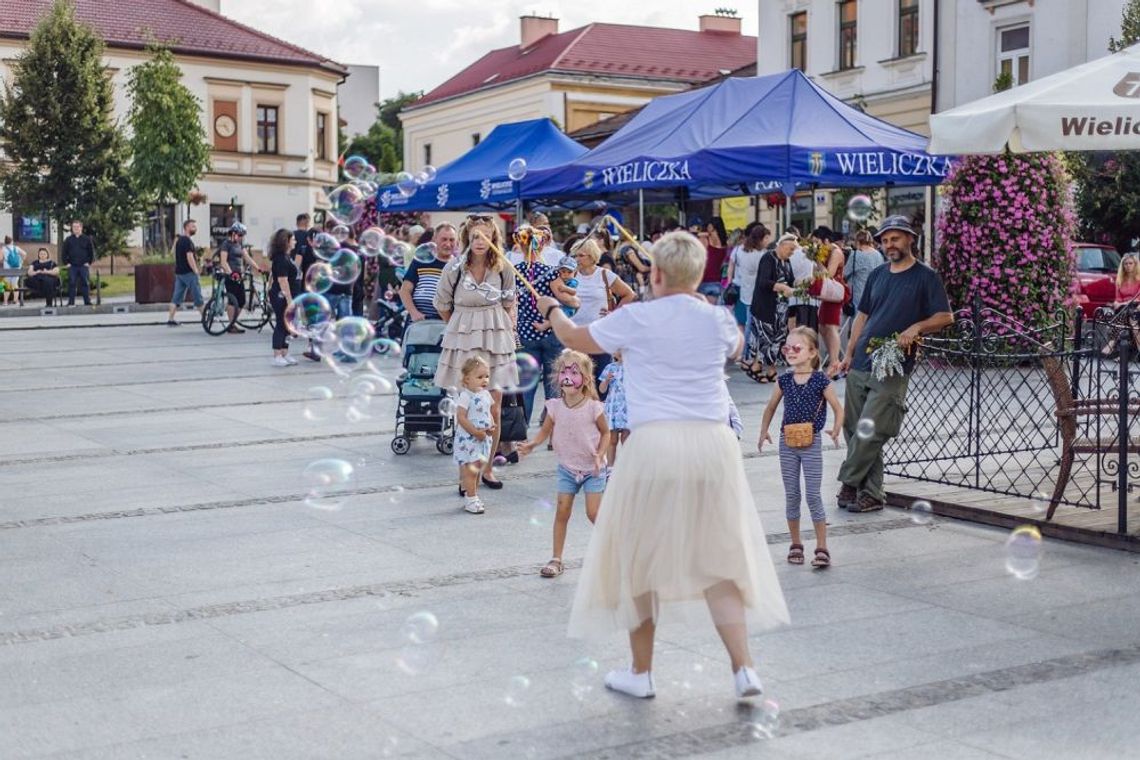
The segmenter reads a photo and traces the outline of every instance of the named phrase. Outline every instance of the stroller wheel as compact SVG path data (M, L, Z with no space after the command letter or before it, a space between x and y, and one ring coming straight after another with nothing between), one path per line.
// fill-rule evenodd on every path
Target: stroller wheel
M436 447L440 454L449 455L453 454L454 448L454 439L450 436L438 438L436 442Z
M411 441L405 436L397 436L391 440L391 448L394 453L398 455L403 455L409 453L411 446Z

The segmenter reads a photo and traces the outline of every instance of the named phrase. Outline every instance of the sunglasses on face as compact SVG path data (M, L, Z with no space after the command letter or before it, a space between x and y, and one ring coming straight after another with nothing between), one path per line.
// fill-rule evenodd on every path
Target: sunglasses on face
M785 345L781 350L785 353L798 353L803 350L803 346L795 345Z

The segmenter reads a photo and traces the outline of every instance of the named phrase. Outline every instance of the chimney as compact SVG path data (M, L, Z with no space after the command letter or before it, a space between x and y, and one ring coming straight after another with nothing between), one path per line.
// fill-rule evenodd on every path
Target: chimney
M742 29L742 19L734 15L709 14L699 16L699 28L700 32L711 32L724 33L736 35L741 35Z
M541 17L534 15L520 16L520 48L528 48L547 36L558 33L559 20L555 18Z

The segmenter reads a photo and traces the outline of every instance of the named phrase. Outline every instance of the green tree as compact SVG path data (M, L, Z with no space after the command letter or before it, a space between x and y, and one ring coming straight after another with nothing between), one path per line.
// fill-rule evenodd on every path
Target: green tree
M160 232L158 246L165 251L168 240L163 207L186 199L210 164L210 149L205 131L201 124L201 103L181 81L182 72L169 48L153 44L150 49L152 59L135 67L130 71L128 89L132 100L128 120L132 131L131 146L133 156L131 171L134 190L141 203L157 208Z
M1075 204L1079 219L1078 230L1081 240L1113 244L1120 251L1133 250L1133 240L1140 238L1140 183L1140 154L1130 151L1071 154L1066 154L1066 163L1076 183ZM1117 52L1140 41L1140 0L1129 0L1122 9L1121 38L1111 37L1108 47L1110 52Z
M55 221L62 241L64 224L73 216L85 220L99 256L123 251L128 231L138 222L138 208L131 195L128 170L129 146L113 118L112 84L102 62L104 44L91 28L78 22L71 1L57 0L32 32L27 48L11 63L12 75L0 96L0 145L8 161L0 163L0 195L5 208L45 212Z

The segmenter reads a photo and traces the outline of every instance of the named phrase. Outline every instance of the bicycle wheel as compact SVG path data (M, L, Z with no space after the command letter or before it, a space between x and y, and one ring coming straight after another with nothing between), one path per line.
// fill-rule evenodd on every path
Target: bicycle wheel
M267 299L263 299L260 294L255 292L251 298L247 293L247 308L243 310L237 321L240 326L244 328L260 330L271 322L272 310Z
M233 324L232 314L237 312L237 299L231 294L224 291L224 286L218 286L223 292L216 291L207 302L202 315L202 322L203 328L209 335L220 335L230 328Z

